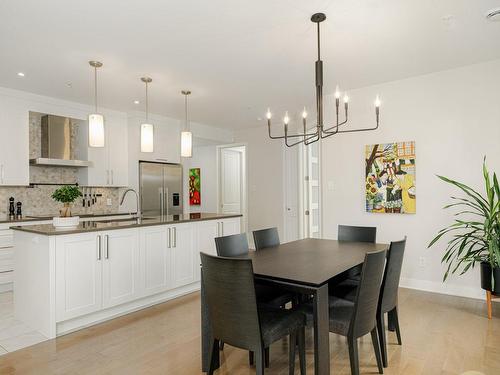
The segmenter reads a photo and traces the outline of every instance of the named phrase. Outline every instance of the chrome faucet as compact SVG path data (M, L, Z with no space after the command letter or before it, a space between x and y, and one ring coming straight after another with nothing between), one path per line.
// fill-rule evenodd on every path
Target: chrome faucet
M124 199L128 192L132 192L135 194L136 198L136 202L137 212L136 217L139 223L142 215L141 209L139 195L136 190L135 190L131 188L127 188L129 189L125 190L121 198L120 202L120 206L123 205Z

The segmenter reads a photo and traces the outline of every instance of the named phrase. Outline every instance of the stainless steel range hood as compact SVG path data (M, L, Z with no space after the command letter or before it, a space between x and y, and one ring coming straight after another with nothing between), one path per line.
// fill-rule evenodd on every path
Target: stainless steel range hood
M41 119L41 158L30 159L30 165L54 166L67 167L89 167L94 166L92 162L81 160L74 158L74 151L72 143L72 119L65 117L50 115L44 115Z

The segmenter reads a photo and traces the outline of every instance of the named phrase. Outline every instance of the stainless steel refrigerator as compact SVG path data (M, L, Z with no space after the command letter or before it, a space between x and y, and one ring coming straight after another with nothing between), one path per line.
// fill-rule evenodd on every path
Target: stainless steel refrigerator
M142 212L144 216L150 216L179 215L183 213L183 200L182 193L183 189L182 178L182 166L178 164L174 164L139 161L139 167L140 193Z

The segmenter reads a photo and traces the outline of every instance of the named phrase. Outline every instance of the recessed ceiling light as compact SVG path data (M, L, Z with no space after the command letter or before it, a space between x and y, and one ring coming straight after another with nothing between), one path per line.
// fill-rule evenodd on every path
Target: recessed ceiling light
M140 104L140 101L139 100L135 100L134 103L135 104Z
M26 75L22 72L18 72L17 75L21 77L24 77Z
M485 15L487 20L495 22L499 22L500 20L500 8L496 8L489 10Z

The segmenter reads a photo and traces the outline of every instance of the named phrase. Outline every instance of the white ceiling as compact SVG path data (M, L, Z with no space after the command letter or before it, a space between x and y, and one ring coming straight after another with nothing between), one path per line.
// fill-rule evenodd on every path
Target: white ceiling
M9 87L85 103L92 104L92 72L86 61L93 59L101 60L105 65L100 72L100 106L127 111L142 109L145 88L138 78L146 74L154 79L150 87L150 112L183 118L183 99L179 91L187 88L193 91L190 108L192 120L220 127L239 128L264 125L256 119L263 115L268 106L281 110L300 110L304 103L312 102L314 92L315 30L309 19L311 14L322 10L328 17L322 28L322 44L325 73L325 93L332 93L337 82L344 88L354 88L493 59L500 58L500 22L486 22L484 15L488 9L500 6L500 2L491 0L257 0L187 0L177 1L143 0L139 1L101 0L72 1L64 0L1 0L0 5L0 86ZM18 77L17 72L25 72L25 78ZM132 104L138 98L142 104Z

